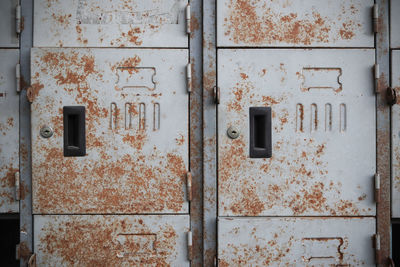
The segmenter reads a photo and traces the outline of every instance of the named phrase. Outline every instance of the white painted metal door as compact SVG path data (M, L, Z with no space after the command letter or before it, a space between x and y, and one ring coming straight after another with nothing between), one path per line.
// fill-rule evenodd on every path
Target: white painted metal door
M64 215L60 216L54 215L37 215L34 221L34 249L37 254L37 266L183 266L190 266L187 256L186 242L189 223L189 216L181 215L166 215L162 216L154 215L141 216L137 215Z
M217 44L221 47L246 47L250 46L265 47L374 47L374 36L372 26L372 15L373 0L339 0L299 0L275 0L271 1L261 0L250 1L240 0L222 0L217 2Z
M292 218L273 218L220 218L218 223L219 241L218 251L219 259L219 266L327 266L375 266L374 251L371 240L371 233L375 231L375 218L369 218Z
M155 0L137 1L112 0L107 1L85 0L35 0L34 11L34 47L182 47L188 47L188 39L185 12L188 0Z
M32 138L33 212L42 214L99 213L104 214L125 213L189 213L186 192L186 178L188 170L188 95L186 83L186 66L188 62L187 50L167 50L53 49L36 49L32 49L32 89L30 93L32 100ZM75 121L73 115L70 122L64 109L71 106L80 106L86 111L83 127L86 152L78 157L66 156L65 149L72 144L66 143L65 136L71 136L73 143L74 133L66 132L66 127ZM41 133L47 126L53 131L53 135L47 138ZM81 127L72 125L72 129Z
M16 178L18 178L19 168L19 97L17 92L16 75L16 67L19 61L19 50L15 49L0 49L0 77L0 145L1 143L0 154L0 213L15 213L19 212L19 201L17 201L17 194L18 184L16 184ZM23 187L21 192L24 194L26 189Z
M393 48L400 48L400 28L399 30L400 22L400 17L397 15L400 14L400 1L398 0L391 0L390 3L390 26L391 24L390 31L390 47Z
M371 74L375 59L373 50L253 50L218 50L218 84L220 88L221 99L218 107L219 179L218 197L219 203L219 215L224 216L286 216L301 215L324 216L375 216L374 189L373 185L376 159L375 136L375 96ZM249 107L272 107L272 158L250 158ZM232 139L227 134L227 130L232 126L240 133L238 138Z
M19 2L18 0L1 0L0 17L0 31L1 35L0 42L0 47L16 48L19 47L19 42L16 25L17 25L16 19L17 11L17 6Z

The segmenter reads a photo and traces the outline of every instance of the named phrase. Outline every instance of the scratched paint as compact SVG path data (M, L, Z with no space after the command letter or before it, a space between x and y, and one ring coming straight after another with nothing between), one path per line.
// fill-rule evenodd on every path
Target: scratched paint
M34 49L32 64L32 84L38 84L32 89L32 138L33 212L49 214L80 213L188 213L188 204L186 194L186 174L188 170L188 96L186 89L185 68L188 61L187 50L148 50L144 51L87 49ZM63 106L80 105L86 108L86 155L82 157L63 157ZM137 72L148 67L154 68L153 76L143 76L143 79L153 79L149 83L155 83L155 88L151 90L147 87L132 86L128 83L121 83L121 70L125 71L128 78L132 75L137 78ZM49 125L54 131L54 135L47 139L40 136L40 128Z
M319 216L332 215L337 216L375 215L375 206L373 190L373 179L375 171L375 98L370 80L370 70L374 63L374 52L370 50L348 51L331 49L328 56L323 50L300 50L296 51L278 50L271 51L261 50L224 50L219 52L218 81L221 93L221 103L218 107L218 167L218 204L219 214L223 216L290 216L308 215ZM272 108L272 158L258 159L249 157L249 107L268 106ZM304 66L310 67L331 66L337 81L342 87L341 91L336 90L337 86L325 87L326 82L315 77L316 84L304 91ZM225 132L231 126L236 127L240 133L239 139L230 139ZM331 105L330 114L326 115L326 103Z
M66 1L52 0L35 1L34 28L34 46L69 47L188 47L188 41L186 27L185 9L188 2L187 0L166 0L142 1L110 0L106 1L84 0L70 0Z
M374 47L374 36L372 30L371 15L373 0L365 1L357 0L347 1L343 0L339 1L327 0L323 1L313 0L294 1L290 0L284 1L275 1L257 0L253 1L237 0L225 0L217 2L218 6L217 26L218 46L277 46L346 47Z
M187 256L186 236L189 229L189 216L185 215L179 216L161 216L151 215L141 216L135 215L131 216L117 215L39 215L34 217L35 237L34 249L37 254L37 265L42 266L161 266L190 266Z
M15 174L19 171L19 98L16 91L15 72L15 67L19 58L19 51L16 49L0 49L0 56L2 59L0 65L0 145L0 213L17 213L19 210L19 203L16 199Z
M219 239L218 254L219 266L277 266L281 265L288 266L375 266L374 251L372 246L371 233L375 231L375 218L333 218L321 217L318 218L220 218L218 222L218 235Z

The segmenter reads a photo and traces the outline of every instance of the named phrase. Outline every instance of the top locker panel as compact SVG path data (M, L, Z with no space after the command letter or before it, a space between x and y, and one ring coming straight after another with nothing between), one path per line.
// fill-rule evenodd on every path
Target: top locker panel
M118 0L107 0L103 1L89 0L35 0L34 9L34 47L171 47L184 48L188 47L188 36L186 32L186 24L185 11L188 1L184 0L147 0L143 1L135 0L130 1Z
M390 26L391 24L390 31L390 47L393 48L400 48L400 31L399 33L400 17L400 16L397 15L400 13L400 0L391 0L391 4L390 9L391 14L390 19L391 19Z
M374 47L374 39L372 15L374 0L284 0L256 0L252 1L242 0L222 0L217 2L217 44L221 47L366 47Z
M4 48L9 47L15 48L19 47L19 42L17 33L16 28L16 17L18 1L16 0L1 0L0 17L0 32L1 36L0 41L0 47Z

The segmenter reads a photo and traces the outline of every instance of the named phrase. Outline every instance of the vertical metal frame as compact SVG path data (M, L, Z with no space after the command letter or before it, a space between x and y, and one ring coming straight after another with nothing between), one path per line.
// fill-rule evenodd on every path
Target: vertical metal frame
M217 118L216 113L217 109L214 97L214 92L218 92L217 88L216 63L216 28L215 24L216 16L216 1L212 0L204 0L203 3L203 91L203 158L203 173L204 177L203 194L204 203L203 236L203 250L204 266L214 266L216 259L217 233L217 154L216 150L217 146Z
M189 166L192 177L192 200L190 204L190 221L193 238L193 252L191 266L204 266L202 253L203 241L203 182L203 159L202 146L203 148L202 131L203 120L202 111L202 103L203 89L201 79L203 73L202 44L202 7L203 1L199 0L190 0L191 12L191 19L189 43L189 55L191 66L192 76L192 89L190 93L189 105L190 109L189 142L190 159Z
M380 182L381 198L379 203L377 203L377 233L380 238L380 251L376 252L381 255L377 260L378 265L387 266L391 263L389 261L391 248L390 223L390 204L391 198L390 194L391 190L391 163L391 151L390 112L390 107L387 103L386 94L386 90L389 85L389 64L390 60L389 45L389 1L383 0L376 0L375 3L378 4L379 12L378 31L375 36L376 62L379 66L379 75L376 104L377 108L377 160L377 172L380 176Z
M22 19L24 26L20 36L20 53L21 75L20 110L20 177L21 191L24 192L21 196L20 203L20 243L19 247L20 261L20 266L26 266L28 262L29 258L32 253L32 233L33 229L32 216L31 171L31 142L30 119L30 104L27 99L27 89L30 83L30 50L32 46L32 37L33 1L29 0L21 0Z

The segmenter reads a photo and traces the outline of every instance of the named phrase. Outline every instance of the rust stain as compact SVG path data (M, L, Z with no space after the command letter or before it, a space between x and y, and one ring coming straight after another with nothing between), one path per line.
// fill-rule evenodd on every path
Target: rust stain
M127 33L127 39L129 42L139 46L140 44L141 46L142 42L140 39L140 33L142 32L140 28L138 27L134 27L136 28L131 28Z
M194 33L198 30L200 29L200 25L199 21L196 16L191 15L193 16L191 16L191 21L190 28L192 35L191 33L191 38L194 38L194 34L192 33Z
M144 251L140 243L127 241L122 243L118 240L118 233L124 234L132 232L137 233L143 236L151 236L153 232L141 219L129 219L125 218L117 219L106 218L102 216L98 218L90 217L90 221L83 219L69 217L69 221L63 221L47 222L42 229L46 229L40 234L40 242L39 253L50 260L61 259L62 264L86 266L170 266L176 255L174 255L176 245L179 237L173 227L167 224L157 231L156 238L153 244L155 248Z
M40 90L44 88L44 85L38 82L36 82L32 84L27 93L28 100L31 102L35 101L34 100L38 95Z
M315 42L320 43L327 43L338 40L340 38L347 40L354 38L354 31L362 26L356 23L351 20L343 22L343 27L337 35L331 27L335 22L326 17L323 17L318 13L314 11L308 18L299 18L297 13L292 13L283 15L274 11L265 3L260 0L251 1L241 0L231 0L228 5L229 10L229 14L225 19L225 34L232 41L237 44L243 43L259 45L262 44L274 44L281 42L292 44L310 45Z

